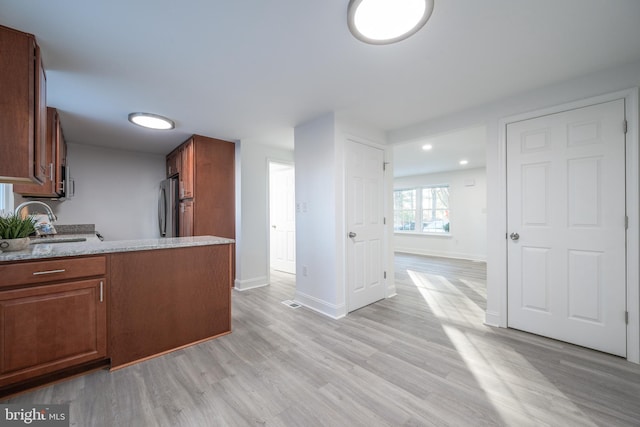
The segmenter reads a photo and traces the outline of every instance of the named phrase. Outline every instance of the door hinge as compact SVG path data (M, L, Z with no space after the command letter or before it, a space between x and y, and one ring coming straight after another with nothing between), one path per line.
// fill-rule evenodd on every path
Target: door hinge
M383 217L383 225L386 225L386 217Z
M629 312L627 311L625 311L625 323L628 324L629 322Z
M629 224L629 217L627 216L625 216L625 230L628 230Z
M383 274L384 279L388 278L387 277L387 273L385 270Z
M627 134L628 130L628 123L626 119L623 122L623 133L626 134Z
M386 171L386 168L387 162L383 162L383 171Z

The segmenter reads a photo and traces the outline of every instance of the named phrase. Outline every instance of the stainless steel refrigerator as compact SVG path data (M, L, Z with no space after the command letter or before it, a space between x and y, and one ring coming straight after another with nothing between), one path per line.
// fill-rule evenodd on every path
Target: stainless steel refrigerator
M158 205L158 216L160 236L163 237L178 237L178 189L177 178L170 178L165 180L161 181L160 186Z

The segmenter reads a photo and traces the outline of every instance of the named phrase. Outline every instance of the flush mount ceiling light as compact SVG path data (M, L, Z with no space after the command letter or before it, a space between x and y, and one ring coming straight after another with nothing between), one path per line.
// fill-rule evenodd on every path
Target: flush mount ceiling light
M461 160L460 159L459 164L463 166L468 164L468 160Z
M143 127L152 129L165 130L174 129L175 125L173 121L165 117L156 114L136 112L137 113L131 113L128 115L128 119L130 122Z
M433 12L434 0L350 0L348 7L348 26L353 35L361 41L372 44L388 44L397 42L405 39L416 33L427 21Z
M433 148L431 144L426 144L422 146L422 150L426 151L430 151Z

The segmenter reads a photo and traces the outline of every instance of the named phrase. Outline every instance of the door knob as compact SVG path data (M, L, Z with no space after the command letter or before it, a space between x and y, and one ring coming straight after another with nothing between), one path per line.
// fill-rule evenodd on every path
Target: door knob
M517 241L519 238L520 237L519 234L514 232L510 234L510 238L515 241Z
M349 232L348 235L349 238L354 238L356 237L356 233L354 232Z

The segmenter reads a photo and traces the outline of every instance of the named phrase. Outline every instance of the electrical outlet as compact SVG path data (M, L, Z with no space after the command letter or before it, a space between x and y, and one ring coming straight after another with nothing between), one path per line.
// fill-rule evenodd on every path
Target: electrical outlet
M303 265L302 268L302 273L304 277L305 275L305 278L308 274L308 270L306 265Z

